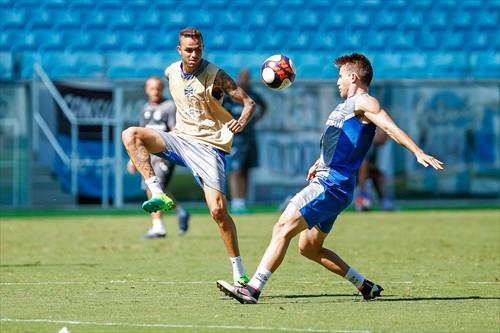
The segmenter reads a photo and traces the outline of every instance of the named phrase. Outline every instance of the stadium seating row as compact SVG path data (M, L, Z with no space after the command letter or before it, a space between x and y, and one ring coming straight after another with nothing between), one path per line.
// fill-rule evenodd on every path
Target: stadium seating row
M340 30L320 30L316 32L280 29L268 33L261 31L226 31L206 30L205 35L208 50L246 51L257 50L307 50L308 52L318 50L340 50L353 49L377 51L433 50L448 51L459 50L484 51L500 49L499 29L459 30L433 30L426 28L419 30L413 29L393 31L386 29L368 31L356 28L349 35ZM0 30L0 50L16 52L23 51L35 51L44 52L50 50L71 52L85 50L97 52L114 51L146 51L157 52L170 50L176 47L178 30L162 30L144 29L139 31L122 29L112 31L67 29L63 31L56 31L49 29L40 29L29 31L18 29Z
M147 73L162 69L172 58L176 58L175 49L179 29L188 25L197 26L203 31L206 42L206 55L224 67L234 69L244 64L258 67L261 60L274 53L285 53L295 59L300 75L305 78L327 78L332 58L341 53L359 51L373 55L380 77L389 78L410 77L441 78L466 76L476 78L494 78L499 69L500 29L498 25L500 9L497 0L390 0L341 1L321 0L237 0L187 0L183 1L167 0L150 1L146 0L50 0L38 1L16 0L0 0L0 79L30 78L34 61L41 61L51 74L56 76L126 78L142 77Z
M120 52L102 53L80 52L74 53L49 51L41 54L36 52L26 52L18 57L14 57L8 52L0 52L0 79L8 79L12 77L15 63L21 70L20 77L25 78L30 78L33 72L33 63L41 63L51 77L56 78L90 78L111 79L144 78L150 75L162 75L165 66L178 60L178 55L174 52L162 54L158 53L134 53ZM410 52L394 54L383 52L371 52L367 55L372 59L375 70L375 79L410 78L462 78L466 77L485 78L500 78L500 54L492 54L488 52L480 52L472 54L461 52L450 53L432 52L424 54L416 52ZM291 52L289 54L295 63L298 79L310 79L314 78L331 79L336 75L332 62L335 55L325 53L313 54ZM214 52L206 56L208 60L221 65L230 75L235 75L241 66L249 67L254 77L258 77L260 65L269 54L258 52L254 52L243 54L231 54L224 52Z

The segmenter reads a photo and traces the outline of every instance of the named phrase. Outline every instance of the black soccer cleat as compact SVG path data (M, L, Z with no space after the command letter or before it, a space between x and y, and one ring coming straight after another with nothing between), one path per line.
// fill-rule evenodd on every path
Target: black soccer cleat
M242 304L256 304L260 295L260 292L248 285L241 287L237 287L223 280L218 280L217 285L218 289L222 291L226 295L237 300Z
M382 291L384 290L381 286L370 281L365 279L365 280L362 285L359 289L365 301L366 300L370 300L375 299L375 298L380 296Z

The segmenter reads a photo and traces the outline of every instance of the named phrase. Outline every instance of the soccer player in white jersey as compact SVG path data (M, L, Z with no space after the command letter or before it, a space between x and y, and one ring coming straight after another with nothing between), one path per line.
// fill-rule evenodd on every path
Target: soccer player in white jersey
M173 101L167 99L163 96L164 86L160 77L156 76L150 76L145 83L145 92L148 97L148 100L143 107L141 117L140 126L168 132L172 130L175 126L175 119L176 109ZM173 162L151 155L151 162L156 175L159 179L161 187L165 191L172 177L175 167ZM145 239L164 238L167 233L164 224L162 211L151 212L151 220L152 226L144 236ZM176 201L175 206L179 226L178 235L183 236L188 230L190 214ZM137 171L130 159L127 165L127 169L131 174ZM141 185L147 194L148 198L153 197L143 180ZM168 196L175 201L172 195L168 192Z
M337 217L352 201L357 172L372 142L377 126L399 144L405 147L415 155L417 162L426 167L430 166L437 170L443 170L442 162L423 152L407 134L399 128L381 107L377 99L367 93L373 74L372 66L367 58L361 54L356 53L337 58L335 62L339 69L337 84L341 97L347 99L338 105L328 118L320 141L321 145L320 158L308 169L307 180L311 182L304 189L294 196L274 227L271 241L252 279L243 287L233 285L225 281L217 281L218 288L226 294L242 303L257 303L262 290L271 276L281 264L292 238L299 234L299 250L302 255L350 281L361 293L365 301L379 296L383 288L379 285L370 281L350 266L334 252L322 246Z
M187 167L203 189L210 214L217 224L233 269L233 282L241 286L248 282L240 256L236 227L228 211L225 193L225 155L230 153L234 134L241 132L251 118L256 104L235 82L225 71L203 59L203 38L201 32L195 28L186 28L179 32L179 44L177 48L181 60L172 64L166 68L165 75L169 82L169 89L177 110L175 128L170 132L138 127L131 127L122 132L122 140L135 167L140 172L152 194L152 198L142 204L147 212L172 209L174 203L163 191L151 165L150 153ZM238 119L234 119L229 112L222 107L224 93L243 106L243 111Z

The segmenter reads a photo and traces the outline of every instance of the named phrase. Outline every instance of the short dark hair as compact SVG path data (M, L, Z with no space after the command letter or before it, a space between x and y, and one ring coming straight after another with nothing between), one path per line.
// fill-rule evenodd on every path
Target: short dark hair
M197 40L203 45L204 45L202 33L196 28L192 27L186 27L179 32L179 45L180 43L181 37L190 38Z
M354 70L358 75L362 83L363 83L369 86L372 80L373 76L373 69L371 64L369 60L365 55L358 53L351 53L353 54L345 55L341 56L335 59L336 66L340 69L344 65L348 65L350 70Z

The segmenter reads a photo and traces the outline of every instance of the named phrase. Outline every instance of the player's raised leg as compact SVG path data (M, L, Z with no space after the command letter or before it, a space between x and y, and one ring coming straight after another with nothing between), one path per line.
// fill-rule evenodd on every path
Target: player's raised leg
M350 281L362 294L365 300L372 299L379 296L383 288L379 285L368 280L345 262L341 257L331 250L323 247L324 240L329 235L316 228L305 230L300 234L299 243L299 252L305 257L320 264L330 271Z
M204 185L204 190L208 208L212 217L219 227L219 231L232 265L233 273L233 280L236 285L245 285L249 280L246 276L240 256L236 226L231 216L228 214L227 201L223 193L208 186Z
M151 129L139 127L130 127L122 132L122 140L132 162L144 179L147 186L152 194L152 198L144 202L142 206L147 212L162 211L173 209L174 203L170 198L164 194L159 180L156 176L152 167L150 157L150 153L157 153L162 151L166 148L164 140L159 133Z

